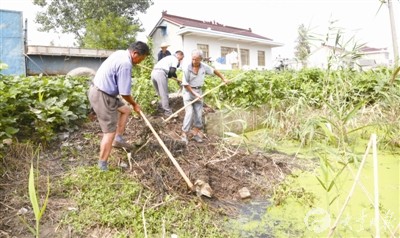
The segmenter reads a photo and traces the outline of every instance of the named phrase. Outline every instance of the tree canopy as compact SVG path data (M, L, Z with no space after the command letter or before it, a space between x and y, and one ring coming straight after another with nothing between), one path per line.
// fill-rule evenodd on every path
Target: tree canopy
M152 0L98 0L94 1L86 0L34 0L34 4L42 7L44 11L39 12L36 16L35 22L42 26L38 30L47 32L52 31L59 33L70 33L74 35L79 46L85 46L85 40L89 40L107 38L102 35L111 34L113 32L95 31L96 25L104 29L104 25L108 25L109 28L118 28L119 34L123 33L120 28L127 28L125 32L129 32L128 38L131 40L135 38L137 32L143 31L141 22L138 18L138 13L145 13L148 8L153 4ZM115 37L109 36L108 39L112 38L117 40L120 39L120 35L115 34ZM95 44L97 47L108 48L100 44ZM93 45L93 42L86 44L87 45ZM135 27L128 27L133 24ZM98 33L98 37L93 35Z
M93 20L91 19L87 20L86 33L82 40L81 47L87 48L116 49L124 49L128 48L129 44L135 41L136 36L136 32L140 30L138 25L133 25L124 17L115 16L114 14L110 14L102 20Z

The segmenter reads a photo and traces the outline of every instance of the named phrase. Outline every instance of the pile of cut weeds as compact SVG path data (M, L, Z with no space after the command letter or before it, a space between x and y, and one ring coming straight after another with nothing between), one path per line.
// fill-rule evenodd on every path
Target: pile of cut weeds
M187 146L180 138L184 112L180 112L178 117L165 123L160 115L150 115L146 117L192 183L199 179L204 181L210 185L213 191L213 198L199 197L212 208L225 215L235 216L235 208L233 204L244 203L254 200L266 200L270 197L273 187L279 183L296 168L300 167L293 156L275 152L268 153L259 151L251 153L227 143L221 137L203 134L203 144L191 140ZM64 174L80 166L97 166L99 144L102 134L96 121L84 124L78 132L67 134L60 134L60 140L50 145L36 146L30 144L14 143L7 148L6 155L1 162L0 195L0 237L29 237L29 232L20 220L18 214L23 213L25 209L31 207L27 191L30 162L39 157L39 166L40 174L49 176L51 182L62 178ZM110 169L120 169L118 165L121 161L131 165L123 170L156 195L156 199L150 202L156 204L162 202L164 197L169 194L173 194L183 200L190 200L196 198L197 194L189 189L187 184L162 147L142 118L136 116L129 119L124 137L130 142L136 146L130 153L132 160L128 163L128 151L121 149L113 149L110 160ZM72 206L71 202L62 197L50 194L49 201L42 223L43 237L60 237L61 231L57 231L62 214ZM39 194L46 194L47 176L41 176L38 182ZM175 112L183 106L182 98L171 98L171 106ZM243 200L238 191L245 187L250 191L251 197ZM204 113L214 113L211 108L205 107ZM68 231L63 231L64 237L68 237ZM40 150L36 148L46 148Z

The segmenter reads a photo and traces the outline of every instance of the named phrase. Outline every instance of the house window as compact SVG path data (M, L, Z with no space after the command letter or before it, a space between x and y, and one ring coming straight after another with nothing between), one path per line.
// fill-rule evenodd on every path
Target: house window
M265 51L258 51L258 66L265 66Z
M236 50L236 48L228 47L221 47L221 63L231 65L231 66L233 69L238 67L238 54Z
M228 47L221 47L221 57L227 65L228 64L232 64L232 68L236 68L238 65L238 59L239 61L238 55L236 50L238 50L236 48ZM249 50L247 49L240 49L240 56L241 64L244 65L249 65L250 61L249 60Z
M242 66L245 65L249 66L250 65L249 54L249 50L247 49L240 49L241 61Z
M203 58L204 60L208 60L209 58L209 49L208 45L202 44L197 44L197 49L201 50L203 53Z
M159 25L161 26L156 27L160 29L160 32L161 36L166 36L167 34L167 26L163 26Z
M221 47L221 57L226 58L226 54L227 56L230 52L235 51L236 51L236 48L226 47Z

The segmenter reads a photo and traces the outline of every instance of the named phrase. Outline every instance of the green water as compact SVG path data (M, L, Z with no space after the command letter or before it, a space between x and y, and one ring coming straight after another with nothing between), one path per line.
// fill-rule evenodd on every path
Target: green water
M261 207L250 203L247 208L253 211L253 215L244 212L242 217L231 222L242 237L328 237L331 226L338 224L332 237L375 237L376 232L374 202L374 172L372 150L368 154L359 180L351 197L340 218L336 224L339 213L342 209L354 183L357 172L369 141L358 140L353 150L356 155L356 163L352 163L345 167L339 176L335 177L342 167L337 158L329 158L332 168L325 170L320 165L320 161L314 158L318 157L314 154L313 148L300 148L297 143L286 142L276 146L276 150L290 154L296 153L298 157L306 163L312 161L315 165L314 169L308 171L300 170L289 176L283 184L275 189L275 200L271 200L269 206ZM379 232L381 237L400 237L400 231L395 232L400 220L400 179L399 175L400 167L400 148L391 150L378 149L378 184L380 211ZM249 147L262 141L259 132L247 134ZM335 182L328 193L317 179L317 176L327 189L333 179Z

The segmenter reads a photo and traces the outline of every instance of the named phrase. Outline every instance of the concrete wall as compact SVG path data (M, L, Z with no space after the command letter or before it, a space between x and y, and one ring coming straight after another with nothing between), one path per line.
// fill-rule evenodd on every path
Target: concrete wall
M253 131L258 129L262 126L262 122L265 121L268 110L269 109L265 107L261 107L250 111L242 109L243 110L236 110L231 112L225 111L218 111L214 113L208 113L204 116L205 130L207 134L212 135L222 136L226 132L232 132L237 134L241 134L245 132Z
M90 49L67 47L41 46L27 46L26 67L27 75L36 75L40 74L49 75L66 75L72 70L84 67L92 70L95 72L109 55L110 55L115 51L96 49Z
M65 75L72 70L80 67L84 67L89 68L95 71L99 68L101 64L106 58L74 57L65 56L61 56L33 55L29 55L29 58L27 58L27 75L37 75L41 74L46 75Z
M65 75L72 70L77 68L84 67L97 71L101 64L113 51L90 49L86 49L67 47L37 46L26 46L27 50L25 58L25 51L23 21L22 12L17 11L3 10L0 9L0 61L8 65L8 69L0 71L5 75L36 75L40 74L49 75Z

